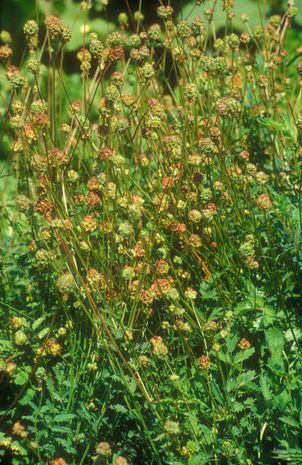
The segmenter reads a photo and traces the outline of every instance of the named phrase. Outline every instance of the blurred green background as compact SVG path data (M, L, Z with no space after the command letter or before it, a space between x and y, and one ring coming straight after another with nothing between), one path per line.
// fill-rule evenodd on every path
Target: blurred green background
M22 44L22 25L26 20L34 18L39 20L43 20L45 14L57 14L61 16L68 17L76 30L76 19L80 19L81 14L79 7L80 0L2 0L0 3L0 28L8 30L14 37L18 46ZM159 0L92 0L93 7L89 13L90 18L110 22L117 22L117 17L119 13L123 11L128 13L136 11L141 7L145 18L145 25L147 26L157 21L156 7L160 4ZM281 14L285 9L287 4L287 0L235 0L234 10L236 14L235 22L235 26L239 28L241 23L239 17L239 13L247 13L250 17L250 21L255 22L259 16L259 5L267 15L274 14ZM194 7L194 15L202 14L203 10L211 5L211 1L207 0L200 1L203 5L195 5L199 2L195 0L171 0L162 3L170 3L175 10L175 13L184 17L190 16L190 12ZM302 18L302 5L300 0L295 3L300 9L298 16L295 20L294 28L296 32L301 34ZM216 18L217 27L219 27L220 18ZM218 4L224 0L218 0ZM226 16L222 14L224 21ZM131 27L131 20L128 25Z

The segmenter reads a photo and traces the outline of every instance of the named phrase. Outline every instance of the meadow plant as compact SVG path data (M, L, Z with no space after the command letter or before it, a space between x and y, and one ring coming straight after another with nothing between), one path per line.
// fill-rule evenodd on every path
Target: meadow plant
M2 339L1 382L5 389L1 401L2 432L0 438L4 458L15 465L38 464L64 465L109 464L200 465L210 463L236 465L283 464L283 450L301 451L302 388L300 291L301 287L301 173L302 137L300 69L288 65L292 57L286 52L286 35L298 11L292 1L282 17L259 17L259 26L251 30L242 2L242 33L232 27L234 1L222 1L226 28L219 35L215 29L216 2L192 19L175 18L173 4L158 4L158 22L145 29L141 10L130 17L124 11L118 16L119 27L104 40L84 27L82 47L76 53L81 85L73 88L73 76L66 74L64 56L71 32L58 16L48 15L42 24L30 19L23 27L27 51L17 67L9 33L1 31L0 58L12 91L7 98L6 127L12 138L12 161L18 182L15 207L23 226L14 225L17 237L3 262L3 294L0 305L4 324ZM90 2L82 1L79 13L89 25Z

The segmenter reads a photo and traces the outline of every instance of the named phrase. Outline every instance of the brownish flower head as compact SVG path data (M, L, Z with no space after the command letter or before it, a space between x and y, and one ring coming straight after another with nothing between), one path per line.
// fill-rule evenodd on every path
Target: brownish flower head
M67 465L67 463L61 456L60 458L56 458L51 461L50 464L51 465Z
M46 21L45 22L47 30L51 39L60 39L61 35L62 28L62 24L61 20L57 17L52 15L52 16L47 17Z
M66 152L58 148L55 148L49 151L48 158L49 164L54 167L66 166L69 162L69 158Z
M109 443L105 442L101 442L97 445L96 450L96 454L100 456L106 457L110 457L112 455L112 451Z
M173 281L172 278L168 277L168 279L163 278L157 279L154 281L150 289L154 294L154 295L161 296L167 294L170 290L172 286Z
M152 303L154 299L154 295L152 291L151 292L148 290L143 290L140 295L140 300L143 304L148 305L152 304Z
M51 339L49 339L46 343L47 352L54 357L58 356L62 351L62 346L58 343L55 341Z
M32 120L33 118L33 124L36 128L40 129L49 127L50 125L50 123L48 115L46 113L42 113L40 112L35 114L34 113Z
M80 62L90 62L91 60L91 54L89 50L83 47L84 48L81 48L77 54L77 57Z
M37 140L37 134L32 124L28 123L24 125L23 130L24 135L26 138L29 144L36 140Z
M199 359L199 364L203 369L207 369L210 367L211 361L210 363L210 358L208 356L204 355L202 355Z
M173 6L159 6L157 9L157 13L159 17L165 20L170 19L174 11L172 7Z
M19 422L15 422L12 429L12 434L18 436L22 438L26 438L28 436L28 432L25 429L24 425L23 425L18 421Z
M71 102L71 103L69 107L69 109L72 114L76 114L80 112L81 108L81 102L79 101L75 101Z
M17 317L12 317L10 321L11 324L14 329L18 329L22 327L23 325L23 318Z
M12 48L7 45L4 45L0 46L0 60L1 60L5 61L10 59L12 57L13 53Z
M90 191L87 196L87 201L88 205L92 207L97 205L100 204L101 200L100 196L97 193Z
M146 253L146 252L141 242L142 241L138 241L133 249L131 250L132 254L135 258L144 257Z
M114 464L115 465L128 465L128 463L127 459L122 456L117 456L119 457L116 457Z
M113 158L115 154L115 151L107 147L105 147L101 149L99 153L99 158L102 160L109 160Z
M64 42L67 42L70 38L71 34L69 28L63 24L61 20L57 17L52 15L52 16L47 17L45 22L47 30L48 33L50 38L54 40L60 40Z
M217 101L216 106L216 110L219 115L223 117L231 117L238 116L241 112L242 109L239 101L233 97L229 96L224 96Z
M45 198L43 198L39 200L36 205L36 211L43 216L48 216L52 211L54 209L54 205L49 201Z
M175 231L179 233L180 234L184 233L185 232L187 228L185 224L183 223L177 223L175 226Z
M9 377L10 376L13 375L13 374L17 368L17 364L13 362L7 362L5 366L5 371Z
M98 289L103 288L105 287L106 281L104 275L93 268L90 268L88 271L86 276L87 280L91 287Z
M155 264L156 270L157 270L159 274L166 274L169 270L169 265L166 260L160 259Z
M75 204L80 205L84 204L85 203L85 199L84 195L80 194L77 194L73 196L73 200Z
M120 46L116 46L112 48L110 48L109 53L109 60L113 62L114 62L125 59L124 58L124 51L122 47Z
M201 247L202 243L200 236L196 234L193 234L189 236L188 240L189 244L193 247Z
M100 183L97 177L95 176L91 178L90 178L87 183L87 186L90 191L99 191L100 187Z
M161 358L165 357L168 353L168 351L167 347L164 343L161 336L154 336L150 339L150 343L152 344L152 351L154 355L160 358Z
M93 215L86 215L82 221L81 223L81 227L86 233L93 232L97 227L97 222Z
M246 338L242 338L238 344L238 347L242 349L242 350L246 350L246 349L250 348L251 344Z
M264 210L268 210L272 207L272 203L268 194L264 193L264 194L259 195L256 200L256 205L260 208Z

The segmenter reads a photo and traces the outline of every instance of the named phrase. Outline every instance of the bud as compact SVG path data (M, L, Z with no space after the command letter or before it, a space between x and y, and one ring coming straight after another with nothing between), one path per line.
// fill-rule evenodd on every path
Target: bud
M8 31L2 30L0 33L0 41L4 43L2 44L8 45L12 43L12 39L10 33Z
M120 26L128 26L128 17L126 13L125 12L121 12L118 16L118 21Z

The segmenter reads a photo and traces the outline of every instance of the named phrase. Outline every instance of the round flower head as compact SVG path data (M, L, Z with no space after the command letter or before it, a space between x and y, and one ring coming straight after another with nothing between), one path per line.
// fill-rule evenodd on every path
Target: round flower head
M174 435L179 434L180 430L179 423L171 420L167 420L164 425L164 428L167 433L171 435Z
M225 96L218 100L216 104L216 110L219 115L223 117L229 117L238 116L241 112L241 105L239 101L233 97L229 96Z
M61 457L57 458L56 458L50 461L50 465L67 465L67 462Z
M161 337L162 336L153 336L150 341L152 345L152 350L154 355L160 358L164 358L168 353L168 350Z
M26 22L23 28L25 36L28 37L32 37L36 35L37 35L39 28L37 22L34 20L30 20Z
M12 43L12 39L10 33L8 31L4 30L3 29L0 33L0 40L3 44L8 45Z
M27 335L22 330L19 330L15 333L14 337L14 341L17 346L23 346L27 341Z
M12 48L7 45L1 45L0 48L0 60L5 61L9 61L13 54Z
M74 278L72 274L68 272L66 272L58 278L56 285L58 289L61 293L69 293L73 290L75 286L75 282Z
M51 40L57 41L61 40L63 42L67 42L70 38L71 36L70 31L67 26L64 25L60 19L56 16L52 15L52 16L47 17L45 22L47 31Z
M109 457L112 455L112 451L109 443L105 442L101 442L97 445L96 450L96 454L99 456L105 457Z
M127 459L122 456L117 456L114 462L114 465L128 465L128 463Z
M172 15L174 11L172 7L170 6L159 6L157 9L157 13L160 18L165 19L165 20L170 18Z
M238 344L239 348L243 349L241 350L245 350L249 348L250 348L251 344L246 338L242 338Z
M264 194L259 195L256 200L256 205L260 208L264 210L268 210L272 207L272 203L270 198L268 194L264 193Z

